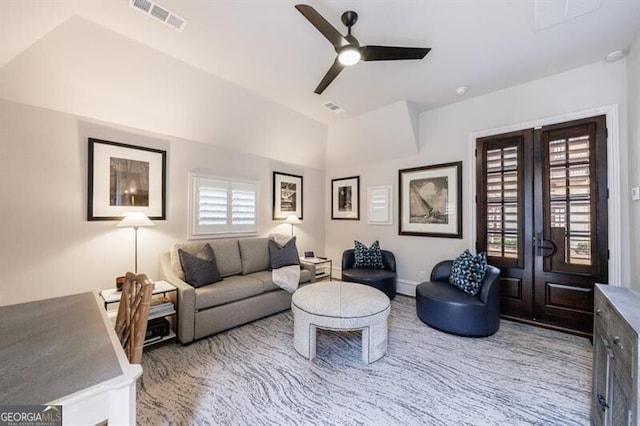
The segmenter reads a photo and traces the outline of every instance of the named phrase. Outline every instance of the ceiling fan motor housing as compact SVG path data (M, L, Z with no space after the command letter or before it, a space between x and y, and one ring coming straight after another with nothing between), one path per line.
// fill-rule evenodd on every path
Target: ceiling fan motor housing
M358 18L358 14L354 11L347 11L342 14L341 19L342 23L346 26L347 26L349 30L349 34L350 34L351 26L352 26L356 23Z

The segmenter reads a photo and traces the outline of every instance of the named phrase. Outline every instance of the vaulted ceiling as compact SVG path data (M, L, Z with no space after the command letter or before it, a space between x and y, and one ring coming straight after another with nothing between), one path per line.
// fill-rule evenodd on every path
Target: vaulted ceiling
M500 0L348 1L306 1L342 33L346 33L339 16L346 10L355 10L360 17L352 31L362 44L432 47L432 51L422 61L365 62L344 70L321 96L312 92L336 57L333 47L294 7L299 1L278 0L207 1L158 0L159 4L187 20L183 31L178 31L130 7L129 0L58 1L24 0L1 0L0 5L0 67L5 65L38 40L73 16L77 15L194 66L247 88L323 123L331 123L404 100L424 110L515 85L602 60L612 51L627 49L640 25L640 0L553 0L527 1ZM330 100L346 111L335 115L321 105ZM463 97L456 95L455 89L461 85L469 88Z

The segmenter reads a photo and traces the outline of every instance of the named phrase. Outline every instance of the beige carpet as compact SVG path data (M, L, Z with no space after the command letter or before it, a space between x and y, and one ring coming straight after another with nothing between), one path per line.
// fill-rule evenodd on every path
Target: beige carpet
M207 424L216 425L589 425L592 346L588 339L502 320L500 330L490 338L466 338L449 335L430 328L417 319L414 298L399 296L393 301L389 322L389 354L369 366L361 362L360 332L322 332L318 334L317 359L307 361L292 348L292 316L290 310L188 345L170 344L145 351L143 362L144 375L138 387L138 423L144 425L174 424L179 425Z

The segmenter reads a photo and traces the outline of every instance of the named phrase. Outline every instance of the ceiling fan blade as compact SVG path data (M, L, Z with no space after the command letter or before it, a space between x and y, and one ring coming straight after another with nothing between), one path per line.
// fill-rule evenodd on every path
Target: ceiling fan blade
M299 4L294 7L327 39L336 49L350 44L348 42L337 29L336 29L327 21L311 6L304 4Z
M331 67L327 72L319 84L313 92L317 94L321 94L328 86L338 75L345 67L339 62L337 58L336 59Z
M396 47L386 46L361 46L362 61L404 60L421 59L425 57L428 52L432 49L428 48Z

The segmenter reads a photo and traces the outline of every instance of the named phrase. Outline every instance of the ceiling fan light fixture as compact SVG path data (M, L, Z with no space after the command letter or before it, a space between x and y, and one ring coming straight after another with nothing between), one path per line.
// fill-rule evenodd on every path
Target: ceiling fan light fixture
M359 62L361 58L361 54L358 48L351 46L347 46L341 50L338 56L338 60L341 64L345 66L349 66L354 65Z

